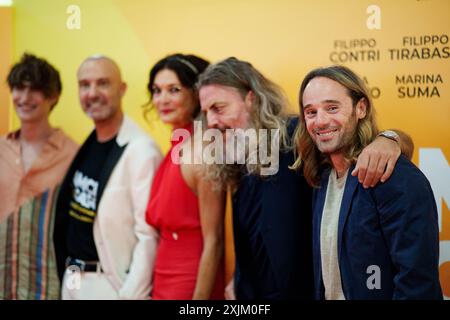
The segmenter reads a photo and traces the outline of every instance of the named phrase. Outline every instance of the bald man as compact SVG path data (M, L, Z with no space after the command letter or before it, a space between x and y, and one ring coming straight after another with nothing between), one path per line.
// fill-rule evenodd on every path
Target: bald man
M155 172L161 161L161 154L156 143L122 112L122 99L127 87L121 76L120 69L114 61L104 56L95 56L87 59L80 66L78 72L79 98L83 111L94 122L95 128L80 149L65 178L58 198L55 225L54 240L58 271L62 286L62 299L145 299L149 297L154 254L158 236L145 221L145 209L148 201L150 186Z

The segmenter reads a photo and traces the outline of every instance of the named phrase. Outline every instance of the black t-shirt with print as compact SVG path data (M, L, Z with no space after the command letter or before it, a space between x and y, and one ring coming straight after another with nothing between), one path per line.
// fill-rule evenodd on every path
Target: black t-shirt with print
M90 143L82 154L79 166L75 171L71 183L71 193L72 195L69 207L69 221L67 239L67 243L68 253L70 257L88 261L98 261L98 255L94 240L93 231L93 224L97 211L97 196L99 185L99 179L103 168L110 152L116 142L115 137L109 141L100 143L95 139Z

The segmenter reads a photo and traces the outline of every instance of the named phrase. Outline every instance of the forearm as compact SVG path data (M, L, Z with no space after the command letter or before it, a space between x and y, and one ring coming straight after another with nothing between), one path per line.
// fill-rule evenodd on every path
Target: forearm
M127 237L126 246L122 247L130 250L131 258L127 267L128 270L119 293L121 298L132 299L140 299L148 297L152 282L152 278L153 269L156 253L159 237L158 231L146 222L145 217L147 202L147 197L144 195L149 195L149 186L145 184L139 187L137 185L132 192L134 210L130 206L127 211L133 211L134 220L122 223L120 228L131 230L132 228L134 235L134 239ZM116 232L121 231L117 228Z
M138 241L133 249L132 259L127 271L126 277L123 282L122 286L119 291L119 297L123 299L147 299L152 285L152 277L157 248L158 238L156 233L150 237L146 234L138 234Z
M223 256L223 242L217 239L205 245L201 257L198 271L196 284L193 296L193 300L204 300L209 299L214 286L216 280L217 272L218 268Z

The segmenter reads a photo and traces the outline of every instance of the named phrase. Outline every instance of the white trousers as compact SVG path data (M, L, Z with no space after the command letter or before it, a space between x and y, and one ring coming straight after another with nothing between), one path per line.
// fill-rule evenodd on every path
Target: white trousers
M118 300L118 294L111 284L104 273L98 272L74 272L67 268L64 276L61 290L62 300Z

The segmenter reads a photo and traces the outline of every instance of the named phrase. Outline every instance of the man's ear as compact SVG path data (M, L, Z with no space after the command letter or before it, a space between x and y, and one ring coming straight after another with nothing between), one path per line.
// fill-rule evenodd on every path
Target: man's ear
M366 98L361 98L358 102L356 106L356 113L357 119L361 119L365 118L366 114L367 114L368 102Z
M120 96L123 97L127 89L127 84L124 82L123 81L120 85Z
M246 105L250 110L253 105L256 97L252 90L250 90L245 97L244 101Z

